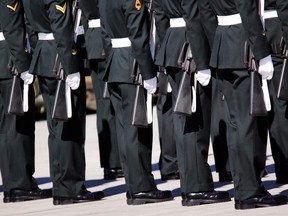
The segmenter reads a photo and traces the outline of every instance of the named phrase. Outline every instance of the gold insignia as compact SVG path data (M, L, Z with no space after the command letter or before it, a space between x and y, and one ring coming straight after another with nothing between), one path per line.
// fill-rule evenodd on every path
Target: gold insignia
M140 0L136 0L135 3L135 8L138 10L142 9L141 8L141 4Z
M66 11L67 5L66 4L66 2L62 8L60 5L56 5L56 9L60 11L64 14Z
M76 56L75 55L77 54L77 50L73 49L72 48L72 53L71 51L72 55Z
M264 31L260 34L262 34L262 36L266 36L266 32Z
M7 5L7 9L8 8L15 12L19 4L18 3L17 1L14 7L9 5Z
M26 46L24 49L24 50L27 54L28 52L28 50Z

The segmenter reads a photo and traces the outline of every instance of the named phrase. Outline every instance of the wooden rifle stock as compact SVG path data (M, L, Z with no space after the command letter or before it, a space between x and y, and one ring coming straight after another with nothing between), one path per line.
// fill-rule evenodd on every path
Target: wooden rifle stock
M193 74L196 70L196 66L191 53L190 46L188 42L186 42L183 46L180 55L178 59L178 63L182 68L183 73L176 100L175 105L173 112L184 115L192 115L192 102L193 98L192 93L192 85L191 81L194 76L194 74Z
M158 91L157 89L158 94L163 95L167 95L168 82L168 78L166 74L165 75L165 71L164 67L159 66L161 67L159 67L159 72L157 73L158 83Z
M66 94L65 96L66 88L66 83L65 81L63 68L62 67L60 62L58 65L58 56L57 54L54 68L55 70L57 66L58 68L58 70L56 76L58 80L54 103L52 111L52 118L56 120L63 121L68 121L68 117L66 101Z
M63 69L60 69L59 72L60 73L58 79L57 87L55 97L55 99L52 112L52 118L56 120L63 121L68 121L67 107L66 102L66 97L65 93L66 89L66 83L64 77L63 79L64 73Z
M25 115L24 114L23 105L22 92L21 79L17 70L13 64L11 56L9 59L8 65L8 69L11 71L13 78L10 94L9 102L8 105L8 109L7 113L10 114L21 116Z
M277 98L281 100L288 100L288 84L287 86L288 80L288 69L286 63L287 65L288 51L286 45L283 38L282 37L281 44L282 50L283 64L281 72L281 74L278 89L277 94Z
M265 103L264 98L261 80L262 82L261 76L258 72L258 64L251 49L247 43L247 41L245 45L245 50L244 50L246 62L243 62L247 65L250 76L250 103L249 114L255 116L264 116L268 114Z
M144 88L142 84L142 77L137 63L136 60L134 60L133 65L133 70L132 74L137 74L133 76L135 76L135 80L134 80L137 85L136 88L136 93L134 103L132 119L132 125L139 127L146 128L148 127L147 113L146 106L146 101Z

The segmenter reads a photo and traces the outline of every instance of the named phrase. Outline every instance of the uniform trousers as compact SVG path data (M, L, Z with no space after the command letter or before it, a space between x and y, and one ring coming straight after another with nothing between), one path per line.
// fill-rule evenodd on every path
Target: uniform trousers
M216 74L212 72L212 105L211 110L212 108L211 121L211 139L213 150L214 155L215 165L216 172L221 173L226 173L230 171L229 159L228 159L227 134L227 130L226 119L227 115L224 111L223 113L224 107L224 100L223 93L219 90L216 79Z
M204 87L197 84L197 111L190 116L187 116L179 114L174 114L174 120L173 118L176 141L176 145L178 162L180 177L181 192L185 193L196 192L205 192L213 190L214 186L210 167L207 161L209 147L210 137L211 103L211 85ZM173 100L176 100L178 89L180 85L182 74L181 69L172 67L167 67L166 70L169 76L169 81L172 88Z
M109 83L109 87L111 95L111 99L116 117L116 128L119 148L120 158L125 177L126 187L128 192L132 193L145 192L157 189L152 172L151 160L152 146L152 123L146 128L141 128L132 125L132 118L134 103L136 92L136 85L121 83Z
M288 179L288 135L286 126L288 125L288 118L287 101L281 100L277 98L277 93L281 74L283 59L277 56L273 56L274 72L273 78L268 83L272 109L269 113L269 131L270 143L273 157L275 164L275 173L277 179Z
M253 116L249 114L250 96L250 77L247 70L230 70L217 70L217 82L219 89L223 94L224 104L224 108L223 112L227 115L227 136L229 155L234 186L234 194L235 200L243 200L248 199L265 191L265 189L261 181L261 173L265 168L267 132L267 116Z
M85 155L84 151L85 133L85 109L86 103L84 78L82 78L79 88L76 90L71 90L72 106L72 117L66 122L52 119L52 109L55 99L56 90L58 81L54 78L49 78L38 75L39 85L47 111L47 122L49 134L48 138L50 173L53 184L53 196L69 197L73 197L79 194L84 187L85 175Z
M167 175L176 173L178 170L177 158L176 149L176 143L175 139L174 128L170 125L173 125L173 111L174 105L172 99L172 93L167 93L167 95L159 95L157 101L157 113L158 121L159 135L160 147L161 151L159 161L159 167L161 175Z
M120 163L118 146L117 141L117 137L115 121L115 114L110 99L104 99L103 95L105 83L101 77L102 71L105 71L106 64L104 60L99 62L93 62L93 66L92 69L91 74L93 89L96 98L97 108L97 127L98 139L100 155L100 163L101 167L106 168L122 168Z
M33 85L29 86L29 108L28 112L25 112L23 116L19 116L7 114L8 107L12 83L12 79L0 79L0 98L1 96L0 105L0 165L4 192L8 192L12 189L16 189L31 190L37 187L37 184L33 177L35 166L34 164L35 160L35 120L34 109L35 103Z

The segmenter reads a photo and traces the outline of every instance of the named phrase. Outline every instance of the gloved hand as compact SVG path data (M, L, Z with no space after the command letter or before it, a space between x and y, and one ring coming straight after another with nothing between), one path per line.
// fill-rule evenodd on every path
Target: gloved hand
M204 70L199 70L195 75L195 77L199 83L203 86L204 86L208 85L211 77L211 71L210 69L206 69Z
M260 75L261 74L263 79L267 79L268 80L272 79L274 71L274 68L272 60L271 55L268 55L268 56L262 59L260 59L259 63L259 67L258 71Z
M22 72L20 75L21 79L23 80L26 85L31 84L33 82L34 76L33 75L28 72L30 71L24 71L26 72Z
M156 76L150 79L146 80L143 81L143 83L144 87L150 95L151 94L152 94L156 92L157 88L157 80Z
M67 85L73 90L79 89L78 88L80 84L80 73L78 72L75 73L67 75L66 80Z

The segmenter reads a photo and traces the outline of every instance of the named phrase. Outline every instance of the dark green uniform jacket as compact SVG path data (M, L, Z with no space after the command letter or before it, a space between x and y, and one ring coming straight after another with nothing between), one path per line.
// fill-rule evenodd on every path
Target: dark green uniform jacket
M196 1L181 0L173 1L169 0L165 1L161 0L153 0L153 10L155 10L155 16L157 31L160 41L162 45L156 58L156 64L160 65L165 66L179 67L177 63L178 58L183 44L186 41L190 42L192 53L195 53L194 57L196 62L197 68L198 70L205 69L209 68L210 51L209 44L205 35L200 18L199 13L197 6L195 7ZM164 26L157 25L162 20L167 19L169 24L170 19L174 18L185 18L187 29L187 33L185 26L176 28L170 28L170 23L166 28L167 31L163 39L163 30Z
M99 28L88 28L88 22L84 24L85 32L85 40L88 59L105 59L105 51L104 53L101 37L101 29L99 25ZM99 0L79 0L79 5L83 12L86 21L91 20L100 19L99 9L98 8Z
M259 60L269 55L271 51L266 39L266 36L263 30L262 24L258 13L250 13L255 7L257 12L257 1L245 0L210 0L210 4L215 14L219 16L233 15L234 14L240 13L242 23L236 25L228 26L218 26L216 31L212 54L210 64L213 67L221 69L238 68L245 68L244 61L244 43L248 40L256 59ZM235 50L239 50L239 52L235 52Z
M53 33L55 40L38 40L33 56L30 69L30 72L36 74L46 77L55 77L55 73L53 73L53 68L57 52L59 55L59 59L64 69L66 75L79 72L77 54L76 46L73 40L73 29L71 11L69 1L65 0L24 0L24 9L29 22L34 30L36 34L41 33Z
M23 30L24 28L23 23L24 25L23 19L24 21L23 13L23 9L20 2L16 0L0 0L0 32L3 32L5 39L13 57L13 61L18 71L19 72L23 72L28 70L30 61L29 60L29 55L26 49L24 48L25 44L25 33ZM7 64L9 57L9 53L6 46L6 42L0 40L0 50L1 54L0 63L0 78L7 78L12 77L10 73L7 69ZM22 49L18 47L24 47Z
M147 21L148 11L144 4L144 0L137 1L127 0L106 0L104 1L100 1L101 8L100 12L102 24L107 34L105 34L105 42L107 39L122 38L129 37L132 45L130 47L110 49L109 46L105 45L105 51L108 55L107 60L107 67L106 74L108 70L110 73L105 75L108 82L132 83L131 74L134 58L138 63L143 79L150 79L156 76L156 68L151 57L149 45L149 26ZM113 13L109 12L113 10Z

